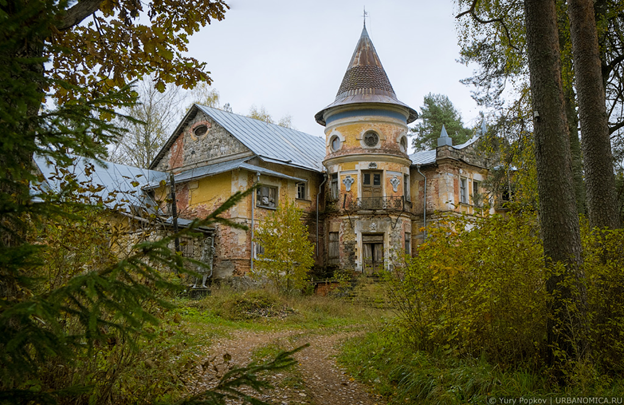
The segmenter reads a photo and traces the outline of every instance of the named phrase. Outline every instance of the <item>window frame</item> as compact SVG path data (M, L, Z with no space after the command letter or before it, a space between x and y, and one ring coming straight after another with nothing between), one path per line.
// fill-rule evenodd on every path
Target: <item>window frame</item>
M342 141L339 136L335 135L334 135L330 138L330 142L329 145L332 152L335 152L341 149L342 147ZM334 144L335 142L339 142L338 143L336 148Z
M330 175L330 198L333 202L339 199L339 178L338 173L334 173Z
M410 179L410 175L408 174L404 174L403 181L403 185L404 189L403 192L405 200L406 201L411 201L411 194Z
M332 262L339 260L339 232L329 232L328 235L328 250L327 252L329 261ZM335 237L335 240L332 240L332 237ZM335 252L335 255L332 255L332 252Z
M278 208L279 202L279 190L277 186L265 185L261 184L256 191L256 207L275 210ZM274 200L273 205L266 205L261 203L262 193L264 189L268 189L267 195L270 200L271 196L271 191L275 195L273 196Z
M297 182L296 185L296 199L302 200L306 200L307 198L307 182Z
M404 235L405 249L404 249L406 254L409 254L411 257L411 241L412 243L411 236L411 232L405 232Z
M399 144L401 151L407 154L408 152L408 144L407 137L403 136L402 136L399 141Z
M375 148L379 147L380 142L381 138L379 134L375 131L371 130L367 130L362 137L362 142L365 147L370 148ZM373 136L375 139L375 143L373 144L369 144L368 139L371 139Z
M259 259L260 257L261 254L262 256L265 252L265 249L263 245L262 247L262 244L258 242L254 242L253 255L254 253L254 259Z
M477 206L481 206L483 202L480 202L476 201L476 197L481 194L480 191L480 181L473 180L472 183L472 193L473 191L472 197L473 205Z
M460 203L467 204L468 204L468 195L467 178L460 178Z

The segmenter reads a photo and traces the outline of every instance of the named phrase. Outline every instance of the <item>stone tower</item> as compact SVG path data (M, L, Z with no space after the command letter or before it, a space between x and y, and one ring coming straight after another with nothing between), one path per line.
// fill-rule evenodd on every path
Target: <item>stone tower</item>
M326 156L323 162L328 174L329 197L332 202L326 220L328 263L371 273L385 267L394 251L402 247L404 232L411 232L411 220L409 215L403 215L409 202L410 166L411 162L408 156L407 125L417 119L417 111L398 100L364 25L364 27L334 102L315 115L316 121L325 127L326 143Z

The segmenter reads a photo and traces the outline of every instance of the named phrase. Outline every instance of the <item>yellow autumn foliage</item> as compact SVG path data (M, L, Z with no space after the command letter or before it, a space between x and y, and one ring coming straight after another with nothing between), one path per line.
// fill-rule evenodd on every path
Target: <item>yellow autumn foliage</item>
M483 356L502 367L519 366L537 369L545 364L543 355L547 352L546 327L549 299L545 282L549 275L547 270L536 215L529 213L511 213L504 216L498 215L482 217L447 217L428 228L428 240L418 248L415 257L406 259L406 265L396 271L391 282L394 305L399 311L402 329L417 349L433 352L441 350L458 355ZM624 309L621 304L621 293L624 289L624 231L591 231L585 226L583 233L585 278L580 285L586 292L586 330L578 331L570 339L588 341L594 365L603 371L621 373L624 354ZM571 306L564 310L574 311L579 309Z

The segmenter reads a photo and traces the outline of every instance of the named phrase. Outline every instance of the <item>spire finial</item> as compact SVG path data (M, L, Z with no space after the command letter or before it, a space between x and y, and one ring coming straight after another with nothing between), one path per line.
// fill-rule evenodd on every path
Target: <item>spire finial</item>
M365 29L366 27L366 18L368 15L368 14L365 9L365 7L364 5L363 12L363 16L364 23L363 25Z

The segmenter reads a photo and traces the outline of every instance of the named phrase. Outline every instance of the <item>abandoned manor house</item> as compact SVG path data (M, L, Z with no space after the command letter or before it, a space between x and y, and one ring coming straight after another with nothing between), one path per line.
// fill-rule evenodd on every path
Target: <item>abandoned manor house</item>
M137 181L145 199L136 198L135 204L164 200L170 192L170 174L175 179L176 212L181 225L211 212L235 193L259 183L259 188L228 211L226 217L249 228L245 230L217 225L212 229L204 229L206 240L184 247L185 253L212 264L211 277L222 278L246 274L253 265L253 258L259 247L252 242L254 230L261 226L264 217L286 201L293 201L304 213L310 239L315 245L316 265L322 268L335 266L369 274L389 266L398 255L411 252L424 238L423 226L446 213L472 213L479 208L483 183L488 172L487 162L476 153L476 144L485 130L485 125L466 143L456 146L443 128L435 149L408 154L408 125L419 117L416 111L398 99L368 34L364 27L334 101L316 113L315 119L324 129L324 138L210 107L194 104L161 149L150 166ZM134 168L109 163L107 168L94 167L95 173L112 178L117 172L126 179L137 174ZM170 222L173 209L165 203L158 210ZM42 161L35 161L44 176L51 171ZM109 180L105 184L118 184Z

